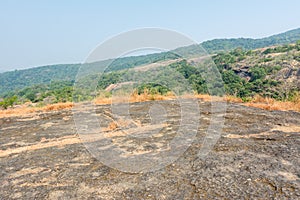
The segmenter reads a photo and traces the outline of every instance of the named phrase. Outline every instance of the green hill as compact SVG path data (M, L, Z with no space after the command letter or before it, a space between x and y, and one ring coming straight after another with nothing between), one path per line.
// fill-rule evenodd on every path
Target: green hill
M210 52L220 51L225 50L225 51L232 50L236 48L240 47L246 50L254 49L271 46L276 45L280 45L285 44L294 43L300 39L300 28L292 30L279 34L259 39L244 38L232 39L216 39L208 41L203 42L201 45Z
M0 73L0 97L10 96L24 89L29 87L33 88L38 85L48 85L52 83L62 82L63 83L68 83L67 86L74 81L77 73L80 66L84 67L86 65L74 64L62 64L60 65L52 65L33 68L22 70L17 70L8 72ZM294 43L300 39L300 28L294 30L260 39L241 38L235 39L217 39L204 42L200 44L204 49L210 53L227 52L240 47L245 50L248 50L277 45ZM173 60L179 57L175 54L184 55L190 57L194 57L202 53L202 52L198 45L191 45L193 46L182 47L169 52L158 53L140 56L135 56L116 59L107 71L113 71L125 69L166 60ZM97 66L104 65L112 61L112 60L105 61L89 64Z
M76 77L79 67L85 67L87 66L92 69L91 66L99 67L102 66L111 65L105 71L112 71L125 69L130 68L141 65L158 62L158 61L174 59L179 57L173 53L167 52L162 53L157 53L148 55L136 56L120 58L113 60L107 60L94 63L84 64L69 64L51 65L32 68L28 69L11 71L2 73L0 73L0 97L6 95L12 91L39 84L50 84L51 82L64 81L74 81Z

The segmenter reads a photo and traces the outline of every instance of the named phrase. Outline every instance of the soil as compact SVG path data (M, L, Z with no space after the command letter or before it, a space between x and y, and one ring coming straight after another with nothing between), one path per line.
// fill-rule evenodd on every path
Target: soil
M199 153L206 134L206 130L212 119L211 106L209 102L199 101L201 114L199 118L200 125L196 137L189 148L174 162L155 171L134 173L125 172L109 167L92 156L86 148L75 128L72 110L65 110L31 114L25 116L0 118L0 199L150 199L300 199L300 112L267 111L235 104L227 104L227 110L225 116L225 123L219 139L205 158L200 158ZM177 102L171 101L132 103L130 107L132 121L118 120L112 124L113 116L108 105L96 106L96 116L108 119L103 122L105 137L109 138L126 151L125 156L138 155L153 151L158 152L166 147L167 143L175 136L180 120ZM165 108L168 118L164 121L160 119L150 119L149 114L149 108L155 103ZM129 139L125 136L134 134L140 130L143 134L157 129L161 130L151 140L142 136ZM85 112L79 110L75 112Z

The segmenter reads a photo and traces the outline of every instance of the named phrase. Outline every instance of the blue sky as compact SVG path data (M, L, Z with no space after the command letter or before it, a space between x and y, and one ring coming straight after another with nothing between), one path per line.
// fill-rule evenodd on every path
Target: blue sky
M277 0L269 1L254 0L248 1L228 0L186 1L154 0L150 1L136 0L119 1L113 0L108 1L50 0L46 1L30 0L1 0L0 5L0 56L0 71L4 71L59 63L72 63L83 62L91 50L106 39L121 32L144 27L155 27L171 29L187 35L199 43L206 40L217 38L247 37L258 38L300 27L300 1L296 0L281 1Z

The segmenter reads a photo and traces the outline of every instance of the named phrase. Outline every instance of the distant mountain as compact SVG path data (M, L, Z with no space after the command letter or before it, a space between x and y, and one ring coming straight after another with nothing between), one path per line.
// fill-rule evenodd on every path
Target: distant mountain
M21 89L30 86L44 83L45 84L51 83L53 81L69 80L73 80L77 73L78 67L81 65L77 64L64 64L60 65L52 65L33 68L21 70L17 70L8 72L0 73L0 94L4 94L12 91L17 89Z
M215 53L223 51L229 51L240 47L247 50L271 46L283 44L295 43L296 41L300 40L300 28L287 32L259 39L244 38L232 39L217 39L204 42L198 45L193 45L185 47L181 47L172 51L139 56L135 56L116 59L111 65L108 71L112 71L125 69L166 60L178 59L177 55L190 57L194 57L203 54L203 50L198 47L202 47L209 53ZM57 81L74 81L79 68L81 64L64 64L60 65L52 65L33 68L22 70L17 70L8 72L0 73L0 97L15 90L39 84L48 84ZM96 66L112 62L111 60L108 60L92 64Z
M283 33L259 39L244 38L232 39L216 39L208 41L201 43L202 47L212 54L212 52L225 51L232 50L236 48L240 47L246 50L261 48L276 45L280 45L285 44L294 43L299 40L300 40L300 28L292 30Z
M1 73L0 74L0 97L6 94L15 90L20 89L31 86L41 84L48 84L52 82L63 81L74 81L80 67L89 67L89 69L93 69L93 67L100 67L104 68L107 67L106 72L110 71L114 71L126 69L147 64L153 63L164 60L173 60L179 57L173 53L167 52L159 53L145 55L120 58L113 60L109 60L101 61L93 63L79 64L68 64L52 65L44 66L21 70L17 70Z

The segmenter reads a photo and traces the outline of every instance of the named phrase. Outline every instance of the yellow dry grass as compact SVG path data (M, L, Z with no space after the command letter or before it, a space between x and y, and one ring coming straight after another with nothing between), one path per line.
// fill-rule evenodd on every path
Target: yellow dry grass
M146 101L161 100L170 100L175 98L175 96L174 94L170 92L165 95L157 94L151 94L146 90L143 92L145 93L139 94L136 92L135 92L130 96L130 100L128 101L133 102L142 102Z
M240 98L232 96L226 96L225 99L227 102L238 103L243 103L243 100Z
M59 103L47 105L43 107L28 107L25 105L21 106L21 107L5 110L0 110L0 118L6 117L17 116L21 116L26 115L31 113L40 112L44 112L58 110L69 109L73 107L74 105L74 104L70 102L65 102L67 103Z
M47 105L41 109L43 110L41 111L47 111L58 110L67 109L71 109L74 105L75 104L71 102L67 102L65 103L59 103Z
M249 102L243 104L247 106L259 108L267 110L277 110L286 111L291 110L296 111L300 111L300 97L296 97L293 101L278 101L274 99L257 95Z
M196 94L191 96L193 97L191 98L197 98L202 100L203 101L209 102L212 101L216 102L214 101L223 101L227 100L227 97L213 96L212 96L208 94Z
M245 103L243 104L247 106L259 108L267 110L280 110L285 111L292 110L300 112L300 102L286 102L274 101L270 103L252 102Z
M226 100L228 102L236 103L240 103L246 106L254 107L267 110L277 110L286 111L291 110L300 112L300 97L296 98L292 101L277 101L274 99L257 95L249 102L244 103L242 99L237 97L231 96L227 96L223 98L221 97L216 97L205 94L199 94L194 96L204 101L222 101Z
M196 98L200 99L204 101L225 101L235 103L240 103L246 106L255 107L267 110L278 110L287 111L289 110L300 111L300 97L293 101L277 101L271 98L263 97L258 95L253 98L250 102L245 102L240 98L232 96L219 97L206 94L197 94L193 95L184 95L180 97L185 98ZM112 102L116 103L120 102L139 102L157 100L170 100L176 98L174 94L170 93L166 95L159 95L157 94L153 95L148 93L147 91L142 94L133 93L130 97L129 100L124 97L120 96L112 98L107 98L103 97L95 99L94 103L98 105L105 104L111 104Z
M168 100L175 99L175 95L174 94L170 92L165 95L155 94L151 94L146 90L143 92L145 93L139 94L135 91L130 95L123 94L125 95L120 94L116 94L116 96L110 97L103 97L101 96L97 98L92 102L97 105L102 105L116 103L120 103L131 102L129 103L140 102L150 101L159 100Z
M224 101L236 103L240 103L246 106L254 107L263 109L268 110L279 110L286 111L291 110L300 112L300 96L296 98L292 101L277 101L271 98L267 98L259 96L256 96L249 102L244 103L242 99L232 96L219 97L213 96L206 94L197 94L193 95L184 95L180 98L196 98L200 99L204 101ZM160 100L169 100L176 99L176 96L170 92L165 95L155 94L151 94L146 90L141 94L136 93L138 92L133 92L129 97L129 98L124 95L119 95L112 97L98 97L92 102L97 105L102 105L115 103L130 102L130 103ZM64 103L59 103L47 105L43 107L30 107L23 105L17 108L11 108L7 110L0 110L0 118L15 116L22 116L37 112L44 112L57 110L70 109L74 106L74 103L70 102ZM112 124L110 129L115 129Z

